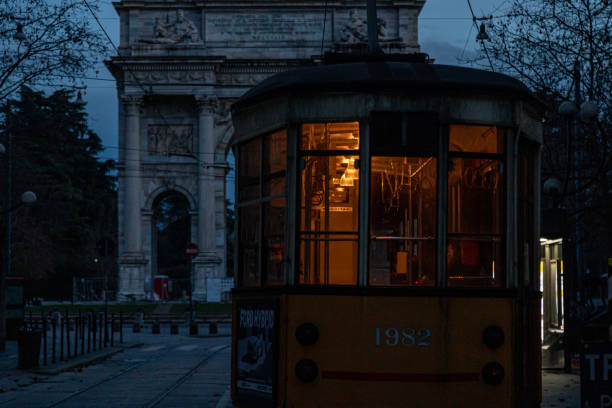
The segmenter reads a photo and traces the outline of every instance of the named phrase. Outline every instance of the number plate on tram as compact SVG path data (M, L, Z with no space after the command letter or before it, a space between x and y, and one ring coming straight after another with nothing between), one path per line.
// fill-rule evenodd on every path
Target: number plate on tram
M410 347L414 346L419 347L429 347L431 344L431 330L427 328L397 328L393 327L389 328L381 328L377 327L375 330L375 345L378 347L386 346L393 347L397 346Z

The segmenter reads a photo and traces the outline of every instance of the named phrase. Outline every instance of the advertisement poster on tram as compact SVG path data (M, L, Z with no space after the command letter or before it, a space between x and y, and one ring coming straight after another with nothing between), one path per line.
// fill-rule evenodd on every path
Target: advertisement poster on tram
M276 360L277 338L277 308L274 303L264 302L239 302L237 311L236 362L237 368L236 386L239 393L254 395L266 398L274 398L274 386L276 382Z

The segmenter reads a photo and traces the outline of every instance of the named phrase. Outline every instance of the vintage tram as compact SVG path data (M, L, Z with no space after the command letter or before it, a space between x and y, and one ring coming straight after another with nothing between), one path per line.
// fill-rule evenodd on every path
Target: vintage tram
M375 59L302 68L273 76L248 92L232 108L237 176L236 199L237 221L236 274L237 286L233 291L232 400L238 407L531 407L540 405L540 297L538 281L539 165L542 107L521 82L504 75L479 70L417 62Z

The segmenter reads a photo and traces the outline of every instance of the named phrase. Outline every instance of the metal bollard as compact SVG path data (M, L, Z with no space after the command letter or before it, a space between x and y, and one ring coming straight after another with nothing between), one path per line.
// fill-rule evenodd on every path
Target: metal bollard
M178 335L179 333L179 329L178 324L174 323L173 322L170 326L170 334L173 335Z
M43 357L44 365L47 365L47 317L43 310L42 314L43 324Z
M90 315L91 323L91 327L93 339L92 344L92 351L96 351L97 325L97 321L93 312L91 312Z
M110 343L111 347L114 347L114 343L115 323L115 317L113 312L111 315L111 325L110 323L111 328Z
M209 334L217 334L218 330L218 327L216 322L210 322L209 325Z
M160 324L157 320L156 322L153 322L152 327L152 334L160 334Z
M87 352L90 353L91 351L91 320L89 315L87 315L86 318L86 327L85 325L87 332Z
M103 322L104 324L103 317L103 316L100 312L99 317L99 332L98 341L99 341L98 345L98 349L101 350L103 345Z
M79 334L81 349L81 355L85 354L85 344L86 328L87 316L83 314L80 318Z
M56 363L56 327L57 321L54 316L53 320L52 321L52 363Z
M60 327L60 361L64 361L64 320L62 315L60 315L59 325Z
M70 337L70 320L68 315L67 313L66 320L66 324L65 322L66 328L66 352L67 358L68 360L71 356ZM75 330L76 332L76 328L75 326Z
M105 310L103 314L104 322L103 320L104 328L104 346L105 348L108 344L109 337L108 336L108 320L107 311Z
M197 323L192 321L189 325L189 335L192 336L197 336L198 334L198 325Z
M123 344L123 315L121 311L119 313L119 325L120 331L119 329L120 337L120 344Z

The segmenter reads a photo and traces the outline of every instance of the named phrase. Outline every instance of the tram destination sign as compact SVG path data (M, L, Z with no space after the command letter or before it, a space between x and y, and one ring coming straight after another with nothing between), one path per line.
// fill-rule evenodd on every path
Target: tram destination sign
M594 343L584 343L581 352L581 404L582 408L603 408L608 407L612 408L612 342L592 342Z
M237 326L235 366L237 393L243 396L253 396L272 400L275 396L277 357L278 309L275 301L244 301L237 304Z

